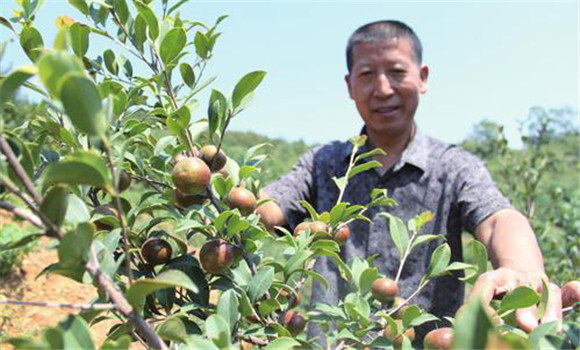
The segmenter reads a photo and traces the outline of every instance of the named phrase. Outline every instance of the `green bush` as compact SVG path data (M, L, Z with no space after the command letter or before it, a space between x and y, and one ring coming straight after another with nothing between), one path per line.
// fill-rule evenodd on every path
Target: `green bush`
M4 276L8 274L16 268L21 266L24 257L34 249L35 243L28 243L28 244L12 249L4 251L0 248L0 276ZM0 229L0 247L2 247L21 240L30 234L30 232L16 224L4 224Z

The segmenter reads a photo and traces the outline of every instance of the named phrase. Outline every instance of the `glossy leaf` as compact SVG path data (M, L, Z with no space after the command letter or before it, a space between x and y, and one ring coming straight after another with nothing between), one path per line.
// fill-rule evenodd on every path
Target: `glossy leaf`
M30 67L20 67L13 71L6 77L0 81L0 107L6 102L12 99L12 98L20 86L25 83L28 79L37 73L37 68L32 66Z
M367 293L371 290L372 284L377 278L378 276L378 270L375 268L366 268L360 275L358 285L360 291L363 295Z
M435 240L445 240L445 236L441 235L423 234L425 235L418 235L411 245L411 250L417 246L430 241Z
M185 46L187 38L185 30L182 28L173 28L165 35L160 46L160 55L161 59L166 67L173 59L179 55Z
M348 175L348 179L350 179L360 173L371 169L378 168L382 167L382 163L372 160L374 161L369 161L355 166L351 169Z
M198 31L195 36L194 39L194 44L196 52L196 53L199 57L203 59L207 59L209 56L209 44L208 39L204 33Z
M114 0L112 2L114 10L121 23L125 24L127 21L129 17L129 11L128 6L126 0Z
M42 37L40 33L36 28L32 27L24 27L20 34L20 44L23 49L32 62L36 62L42 54L42 50L44 43Z
M142 2L138 1L133 2L139 13L143 18L147 24L148 35L151 40L156 40L159 34L159 26L157 18L155 14L151 8Z
M180 69L180 73L183 80L186 85L191 88L194 86L195 82L195 75L192 67L188 63L182 62L179 67Z
M180 343L187 342L187 331L185 326L182 320L178 317L170 317L164 321L157 327L156 332L163 340L174 341Z
M147 23L143 15L139 14L135 17L134 28L134 36L137 46L141 48L141 52L142 51L142 47L147 38Z
M63 341L65 349L85 349L90 350L95 348L87 322L82 317L70 315L67 319L59 324L59 326L63 331Z
M226 322L229 326L230 334L232 333L235 328L236 323L239 317L239 310L238 312L239 304L238 299L234 290L231 289L224 292L221 296L217 305L217 312Z
M266 293L272 284L274 280L274 268L270 267L264 267L258 271L258 272L252 279L249 284L247 292L249 297L252 302L256 302L260 298Z
M408 246L409 242L409 234L406 226L403 221L399 218L389 213L385 212L379 214L389 220L389 229L391 237L399 253L401 260Z
M222 349L229 347L230 341L230 334L228 325L226 321L218 314L214 314L207 319L205 323L205 328L207 337L212 340L215 345Z
M77 22L76 22L70 26L69 31L70 33L71 47L74 53L80 58L81 58L87 53L89 45L89 38L90 28L87 26Z
M126 297L133 307L138 308L141 303L146 296L158 290L176 287L182 287L192 291L195 293L199 292L198 288L188 276L184 272L177 270L170 270L159 274L155 279L148 278L135 281L129 288L126 293Z
M40 207L41 212L46 215L47 218L58 227L61 226L65 218L68 207L69 202L69 198L68 198L70 191L67 186L57 185L52 187L44 197Z
M272 341L268 343L268 345L263 349L266 350L271 350L288 349L292 349L296 347L301 345L300 343L292 338L288 337L278 337Z
M429 267L426 274L426 277L429 278L437 277L445 273L450 261L451 257L451 250L448 244L444 243L436 248L433 252L431 258Z
M72 185L79 185L84 184L104 188L111 188L111 182L109 173L105 161L100 155L95 152L87 151L79 151L67 157L63 160L57 163L50 164L43 173L44 184L47 185L61 183Z
M214 89L211 94L209 103L208 108L208 113L209 133L210 139L213 137L214 133L222 128L225 123L226 113L227 108L228 104L225 95L219 91Z
M68 0L69 3L76 8L84 15L88 15L89 13L89 7L86 0Z
M111 49L108 49L104 51L103 56L106 68L111 74L116 75L118 74L119 67L115 54Z
M470 283L474 283L477 278L483 273L487 272L488 262L488 258L486 249L484 245L480 242L476 240L472 240L472 241L465 245L463 251L464 262L473 265L477 266L477 270L469 273L462 279Z
M473 298L457 315L453 329L454 331L454 336L453 349L482 349L486 347L488 332L492 327L492 323L484 309L480 299L478 298Z
M60 97L60 92L61 80L65 78L70 73L78 73L83 74L84 70L82 63L78 58L63 51L51 51L41 57L37 65L39 72L38 72L40 79L48 90L53 96Z
M107 128L107 122L103 109L99 92L94 82L90 79L84 76L72 73L66 76L63 80L60 86L60 97L64 108L73 125L80 131L92 136L99 136L104 134Z
M504 296L502 300L500 310L499 312L502 313L509 310L525 308L534 305L538 302L540 298L538 294L532 289L524 286L520 286Z
M237 83L232 94L232 103L234 110L238 110L239 107L244 103L244 99L248 97L259 85L262 81L266 74L266 72L262 71L255 71L247 74Z
M127 335L123 335L118 338L114 339L108 338L104 341L100 349L101 350L128 350L132 341L132 340L131 336Z

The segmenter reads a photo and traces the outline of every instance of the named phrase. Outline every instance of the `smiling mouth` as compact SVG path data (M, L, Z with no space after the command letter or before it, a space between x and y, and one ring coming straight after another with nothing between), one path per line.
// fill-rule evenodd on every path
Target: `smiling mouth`
M396 112L400 109L400 106L394 106L390 107L382 107L373 109L373 112L377 114L386 115L391 115Z

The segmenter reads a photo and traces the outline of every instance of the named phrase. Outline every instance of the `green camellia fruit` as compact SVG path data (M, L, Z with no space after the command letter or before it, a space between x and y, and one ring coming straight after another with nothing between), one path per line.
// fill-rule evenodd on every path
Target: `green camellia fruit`
M202 195L191 195L180 193L182 192L175 188L174 193L174 197L175 201L180 207L185 208L186 208L192 205L201 205L205 201L206 197Z
M159 238L155 237L151 237L144 242L141 247L141 253L143 257L149 264L154 265L158 265L167 263L171 259L172 253L172 249L170 245L166 240Z
M398 292L398 285L392 280L388 278L379 278L372 283L371 289L373 297L383 303L387 303L393 301L396 296L397 296Z
M424 349L437 350L448 350L452 348L454 338L453 329L448 327L445 327L433 330L426 334L423 341L423 345Z
M201 264L204 270L212 274L220 274L227 270L232 264L234 260L234 247L225 241L223 240L214 240L208 242L203 245L200 251L200 256L199 256Z
M306 321L301 314L297 312L292 310L288 310L280 315L279 322L294 336L300 334L304 329L306 325Z
M406 329L402 334L403 325L401 320L395 320L396 327L396 331L394 334L391 327L388 323L384 331L384 336L392 342L395 349L401 349L403 341L403 334L412 342L415 337L415 331L413 327Z
M211 172L208 166L199 158L188 157L179 161L174 167L172 173L173 182L178 190L184 194L193 195L202 193L206 189L210 182L211 178Z
M206 164L210 167L212 171L218 171L225 166L227 161L227 157L224 152L220 149L219 154L217 151L217 147L213 145L208 145L200 148L200 156Z
M236 187L231 190L226 199L227 204L231 209L236 208L244 215L249 215L255 210L257 201L255 195L250 191L244 188L240 187Z
M119 177L119 192L122 192L126 190L130 187L132 180L131 176L127 171L123 170L121 170Z

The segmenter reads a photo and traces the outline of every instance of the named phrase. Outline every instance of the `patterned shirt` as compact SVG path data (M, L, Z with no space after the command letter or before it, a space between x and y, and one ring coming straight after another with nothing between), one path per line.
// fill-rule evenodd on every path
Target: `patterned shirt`
M369 202L373 188L387 189L389 196L399 202L397 207L375 207L364 213L373 223L358 220L349 224L351 232L348 242L341 247L341 255L347 263L355 257L365 258L376 253L375 265L381 274L394 279L399 265L399 255L389 233L388 221L378 214L386 210L405 221L427 210L435 214L433 220L424 226L420 233L445 235L452 252L451 261L462 261L461 233L465 230L473 233L479 223L498 210L511 207L507 199L501 194L481 160L455 145L450 145L425 135L418 131L396 163L382 175L376 170L363 172L350 179L343 198L344 202L363 205ZM345 175L352 149L350 142L336 141L311 150L301 157L290 173L285 175L264 189L268 194L277 200L285 214L289 227L293 228L309 216L298 201L303 199L309 201L318 212L329 211L336 203L340 191L331 178ZM464 284L455 275L433 279L411 302L442 319L446 316L452 316L464 299ZM433 250L439 245L441 241L431 241L416 247L408 257L399 280L399 296L406 298L416 290L422 277L426 273ZM323 302L337 305L340 298L348 292L348 284L341 279L337 269L329 259L320 259L315 267L329 282L328 290L315 281L312 294L312 303ZM432 325L417 331L419 340ZM368 142L359 153L370 151L374 148Z

